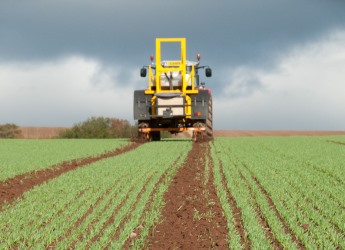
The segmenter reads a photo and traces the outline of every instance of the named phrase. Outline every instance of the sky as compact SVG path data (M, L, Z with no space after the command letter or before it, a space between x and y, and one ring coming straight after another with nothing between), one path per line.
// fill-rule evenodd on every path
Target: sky
M133 122L133 90L147 88L147 79L139 77L140 68L150 63L149 56L155 52L155 37L185 37L187 41L187 57L193 61L197 53L201 53L201 64L208 65L213 69L213 78L200 77L213 92L214 129L259 130L345 130L345 1L341 0L226 0L208 1L204 0L174 1L148 0L144 1L92 0L35 0L19 1L1 0L0 5L0 124L14 123L20 126L71 126L93 116L115 117Z

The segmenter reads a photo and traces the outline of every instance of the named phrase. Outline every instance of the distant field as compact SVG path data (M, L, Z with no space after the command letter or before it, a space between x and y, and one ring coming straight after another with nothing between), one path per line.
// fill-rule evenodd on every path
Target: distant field
M335 135L345 135L345 131L310 131L304 130L306 131L290 130L214 130L214 137L229 137L252 136L291 136L296 135L300 136L304 135L308 136L310 135L314 136ZM23 138L34 139L45 139L57 137L61 131L68 129L65 127L20 127L22 134ZM192 136L188 132L178 134L177 138L187 138Z

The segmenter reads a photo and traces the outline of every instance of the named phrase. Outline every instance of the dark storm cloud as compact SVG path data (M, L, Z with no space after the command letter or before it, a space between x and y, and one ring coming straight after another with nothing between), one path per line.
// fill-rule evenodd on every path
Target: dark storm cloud
M166 3L158 0L144 1L34 1L17 2L7 1L1 3L0 13L1 55L10 58L34 58L49 57L67 53L79 53L111 60L122 60L129 62L141 55L151 52L155 36L185 36L191 40L189 45L193 50L202 49L212 60L225 59L231 62L254 60L267 54L274 50L283 48L289 44L302 40L310 39L321 34L327 29L345 24L345 17L344 13L345 3L341 1L312 1L302 0L278 1L274 0L258 1L217 1L217 3L209 1L171 1Z
M188 37L188 57L193 58L199 51L203 57L203 61L214 68L214 80L221 85L226 84L217 73L217 69L242 65L255 65L255 67L273 67L276 58L292 45L309 41L325 35L328 31L345 26L344 1L299 0L279 1L274 0L256 1L202 1L184 1L180 0L165 2L157 0L145 1L16 1L3 1L0 5L0 61L47 60L72 54L95 58L106 66L121 65L123 69L139 67L148 62L148 56L154 52L154 37Z

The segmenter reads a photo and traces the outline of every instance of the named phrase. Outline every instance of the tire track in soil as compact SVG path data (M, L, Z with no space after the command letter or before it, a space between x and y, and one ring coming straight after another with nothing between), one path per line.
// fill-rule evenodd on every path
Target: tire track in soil
M179 156L169 168L167 168L156 183L151 193L148 201L146 204L142 214L139 220L141 222L143 221L147 211L149 210L153 202L155 192L161 184L166 178L171 169L175 167L178 161L180 160L181 156ZM140 235L141 231L146 225L142 223L132 231L132 233L126 241L124 245L123 249L131 249L129 248L133 245L132 244L136 239Z
M93 156L64 162L54 165L50 168L35 171L28 173L22 174L5 180L0 183L0 211L2 210L2 206L6 203L10 204L16 199L22 196L24 192L29 190L36 186L48 181L61 175L62 174L75 169L110 157L114 157L120 154L133 150L143 144L139 143L133 143L129 145L97 156Z
M345 146L345 143L343 142L336 141L332 140L327 140L327 142L336 144L340 145Z
M152 249L209 249L213 248L222 249L228 249L227 234L227 223L213 184L213 172L211 168L209 171L209 182L204 182L204 176L206 160L206 154L210 154L209 143L194 143L192 149L189 153L184 164L176 173L167 191L164 195L164 199L166 204L163 209L161 219L162 223L155 226L148 240L147 248ZM208 164L212 168L212 164Z

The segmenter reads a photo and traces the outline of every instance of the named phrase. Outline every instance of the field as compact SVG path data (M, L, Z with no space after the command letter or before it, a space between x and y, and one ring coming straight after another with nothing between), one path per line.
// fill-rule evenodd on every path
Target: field
M245 137L217 137L209 143L194 143L188 139L170 139L142 144L121 140L0 140L0 249L181 249L284 249L345 249L345 135L305 136L252 136L248 131Z

